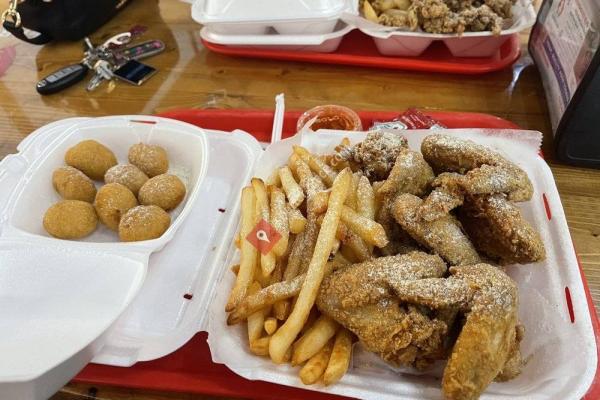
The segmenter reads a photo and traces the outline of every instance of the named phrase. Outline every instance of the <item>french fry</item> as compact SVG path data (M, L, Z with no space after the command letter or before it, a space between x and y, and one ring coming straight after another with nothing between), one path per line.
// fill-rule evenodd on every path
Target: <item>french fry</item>
M249 343L251 344L261 337L262 332L264 327L264 314L263 310L259 310L248 316L247 321L248 335ZM259 291L260 291L260 284L256 281L251 284L248 293L251 295Z
M291 298L299 293L306 275L301 275L290 281L284 281L268 286L254 294L247 296L239 306L229 314L227 321L227 325L233 325L242 321L250 315L257 311L269 306L280 300Z
M307 222L306 218L302 215L301 211L296 208L292 208L288 203L287 207L289 228L290 233L299 234L304 231Z
M311 200L311 205L310 207L312 212L316 214L322 214L326 211L329 197L329 192L325 191L320 191L315 194Z
M301 364L316 354L335 335L339 327L338 323L326 315L321 315L317 321L312 326L301 338L297 340L293 347L292 361L292 365L297 365Z
M238 231L235 236L235 245L237 249L240 249L241 247L241 241L240 232Z
M343 240L344 245L348 247L353 253L355 257L356 261L361 262L371 259L371 254L368 247L362 238L360 237L354 232L348 229L346 235L344 242Z
M296 277L299 273L301 267L305 246L305 241L306 231L302 231L296 238L291 249L286 268L284 272L283 278L286 282Z
M246 187L242 190L241 209L241 222L240 237L243 238L241 246L241 255L239 271L237 275L235 284L230 294L226 308L227 312L231 311L236 308L246 295L249 287L253 279L256 259L258 253L256 248L246 239L247 235L251 232L255 224L255 197L253 187Z
M317 218L315 214L311 214L308 219L307 226L305 230L304 241L304 246L301 258L299 273L302 274L306 272L308 268L310 263L311 257L315 248L319 232L319 227L317 223Z
M331 339L326 345L303 366L300 371L299 375L301 380L304 384L308 385L316 383L319 379L324 373L328 365L333 346Z
M313 175L307 163L301 159L297 159L295 163L296 163L296 169L300 185L304 191L309 202L309 204L312 199L317 193L326 189L325 185L321 179L317 176Z
M289 220L286 207L285 195L281 189L274 187L273 186L270 197L271 202L270 205L270 223L277 231L281 236L278 242L273 246L272 251L277 257L282 257L288 248L289 236Z
M273 317L270 317L265 319L264 324L264 328L265 332L269 335L272 335L276 330L278 325L277 320L277 319Z
M323 381L325 385L330 385L340 380L348 369L351 358L353 334L344 327L337 332L328 364L323 376Z
M295 180L289 167L285 166L279 169L279 174L283 189L288 199L289 203L292 208L297 208L303 202L305 197L302 189Z
M298 155L323 182L330 188L337 175L336 172L321 159L318 157L310 153L308 150L301 146L293 146L294 153Z
M299 294L298 299L289 317L271 338L269 345L269 353L273 361L277 363L283 362L286 352L300 331L315 301L321 283L325 274L327 261L334 243L337 228L345 201L351 185L352 175L350 169L344 169L336 178L333 184L328 204L328 208L319 232L315 248L308 269L306 277Z
M358 234L366 243L374 245L380 248L385 247L388 243L388 239L384 227L378 223L359 214L346 205L342 210L341 219L348 227L351 230Z
M268 352L270 337L268 336L264 337L262 337L250 343L250 349L253 354L260 356L268 356L269 354Z
M371 220L375 220L375 193L367 177L365 176L361 176L358 183L357 190L357 207L356 212L360 215Z
M356 172L352 177L352 184L348 197L345 204L353 210L357 210L357 189L360 177Z
M373 8L369 1L364 1L363 4L363 14L367 20L368 20L375 23L379 23L378 15L377 14Z
M239 263L231 266L231 271L236 275L238 275L240 267Z
M267 180L266 183L268 186L272 186L276 187L281 188L281 181L279 177L279 173L277 169L275 169L271 174Z
M299 178L297 170L297 161L301 159L300 158L297 154L292 152L292 153L288 159L288 164L287 164L294 177L295 178L299 180Z
M251 183L255 192L257 209L260 211L260 219L268 222L271 220L270 215L269 201L268 198L266 188L263 181L257 178L252 178ZM261 268L263 276L268 277L272 272L275 267L276 258L272 248L268 253L260 255L261 263Z

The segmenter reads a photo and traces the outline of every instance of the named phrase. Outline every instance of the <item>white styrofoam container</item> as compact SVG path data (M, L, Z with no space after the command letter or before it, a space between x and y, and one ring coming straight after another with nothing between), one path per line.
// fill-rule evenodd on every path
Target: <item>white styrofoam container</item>
M343 20L357 27L364 33L372 37L380 53L384 55L397 56L419 56L435 41L442 41L455 57L492 57L509 37L533 26L536 19L536 13L531 0L518 0L512 7L513 15L513 22L510 28L503 30L497 37L488 31L484 32L466 32L461 35L453 34L434 34L423 32L416 32L397 29L376 24L358 16L346 15Z
M339 46L344 36L355 28L343 23L339 23L336 30L330 33L309 35L282 35L278 34L260 35L224 35L214 31L208 27L204 27L200 33L202 39L212 43L230 46L284 50L307 51L326 53L335 51Z
M142 116L124 116L90 119L72 119L51 124L34 132L18 146L19 153L5 157L0 163L0 307L3 311L0 322L0 398L15 399L45 399L70 379L107 345L111 343L111 328L140 291L146 277L149 260L152 268L153 253L161 250L177 233L195 205L208 168L209 152L207 135L200 129L191 125L162 118ZM170 155L170 171L182 178L187 188L186 198L172 214L172 226L158 239L133 243L119 243L115 234L102 227L83 241L71 241L52 238L43 230L41 220L46 209L59 198L52 187L51 176L54 169L64 164L64 154L67 148L84 139L96 139L111 148L120 162L127 162L126 154L130 145L141 141L163 146Z
M503 155L520 165L530 176L535 189L535 198L519 205L526 218L539 230L547 249L547 260L541 263L522 266L508 266L507 273L518 283L520 298L519 318L525 327L525 338L520 347L527 362L521 375L511 381L491 384L480 398L491 400L578 400L586 393L596 374L597 360L597 348L586 297L575 253L558 193L549 167L537 153L541 134L524 131L503 131L456 129L445 132L473 140L501 151ZM260 380L312 390L364 399L442 400L439 369L422 374L394 371L376 356L364 351L360 345L355 346L352 367L339 383L327 387L319 384L310 386L303 385L298 376L298 368L287 365L275 365L267 358L254 356L249 350L245 325L227 326L224 310L228 295L235 279L227 266L235 264L240 254L232 243L227 263L223 266L209 313L208 342L214 362L223 364L239 375L251 380ZM332 151L343 137L349 137L354 144L364 138L364 133L325 131L315 134L300 135L268 146L254 174L265 179L275 167L285 164L294 144L299 144L318 154ZM430 130L404 132L412 149L418 149L423 138L431 134ZM534 145L526 150L513 144L528 136L533 138ZM571 322L564 288L569 287L575 321ZM542 193L546 196L552 215L551 222L547 219ZM226 239L233 243L233 236Z
M253 1L241 0L196 0L192 6L192 16L194 20L210 28L213 33L236 35L244 34L255 35L264 34L271 28L281 34L323 34L332 32L343 12L357 12L358 0L310 0L294 1L260 0Z

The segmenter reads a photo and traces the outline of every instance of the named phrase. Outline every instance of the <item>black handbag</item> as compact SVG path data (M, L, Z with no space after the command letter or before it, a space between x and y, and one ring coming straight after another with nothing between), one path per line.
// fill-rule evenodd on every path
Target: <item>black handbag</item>
M8 9L3 13L1 18L4 28L18 38L32 44L44 44L54 40L79 40L91 33L111 19L111 18L131 0L10 0ZM32 37L25 29L39 33Z

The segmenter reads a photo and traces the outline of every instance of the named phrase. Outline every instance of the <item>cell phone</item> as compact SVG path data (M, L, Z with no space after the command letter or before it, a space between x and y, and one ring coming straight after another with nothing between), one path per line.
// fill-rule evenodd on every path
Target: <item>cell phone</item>
M116 77L124 81L137 86L141 85L158 71L154 68L135 60L130 60L113 72Z

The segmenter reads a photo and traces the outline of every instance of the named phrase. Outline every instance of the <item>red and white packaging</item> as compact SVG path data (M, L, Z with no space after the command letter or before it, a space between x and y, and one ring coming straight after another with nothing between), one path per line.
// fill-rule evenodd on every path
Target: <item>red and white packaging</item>
M421 111L411 108L390 121L374 121L372 127L371 125L370 130L380 130L384 129L399 130L432 129L444 129L446 127L438 121L424 114Z

